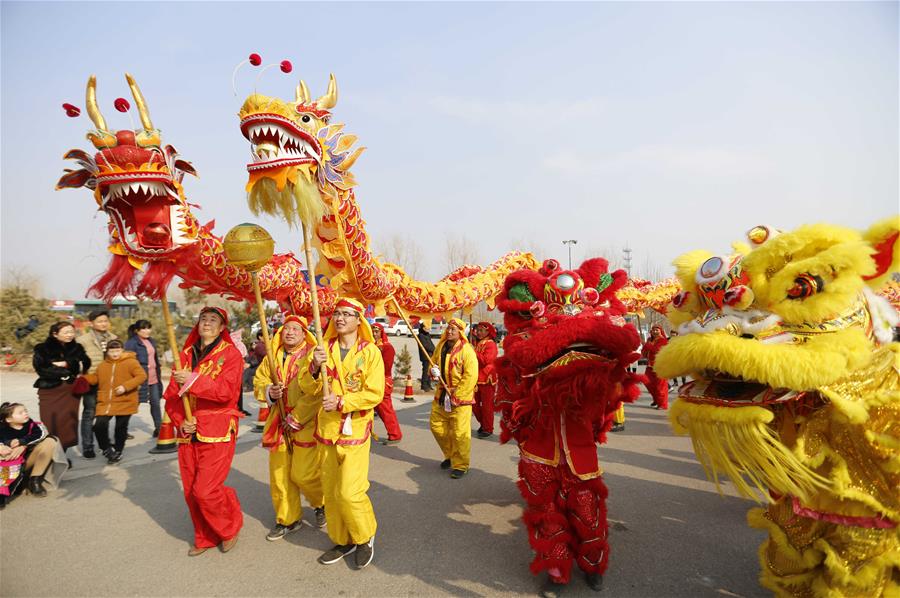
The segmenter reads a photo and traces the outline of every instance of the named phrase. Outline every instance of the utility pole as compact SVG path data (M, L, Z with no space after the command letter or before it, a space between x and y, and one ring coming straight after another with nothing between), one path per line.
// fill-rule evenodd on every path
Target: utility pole
M563 240L563 244L568 246L568 269L571 270L572 268L572 261L571 250L573 244L577 244L577 240L573 239L568 240Z

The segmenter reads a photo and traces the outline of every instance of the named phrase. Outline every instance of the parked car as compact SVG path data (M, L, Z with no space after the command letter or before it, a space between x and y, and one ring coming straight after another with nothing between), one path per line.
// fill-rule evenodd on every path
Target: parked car
M406 323L402 319L398 319L394 325L390 325L390 318L384 316L380 316L375 318L373 323L376 323L382 325L385 331L388 336L404 336L411 337L412 333Z

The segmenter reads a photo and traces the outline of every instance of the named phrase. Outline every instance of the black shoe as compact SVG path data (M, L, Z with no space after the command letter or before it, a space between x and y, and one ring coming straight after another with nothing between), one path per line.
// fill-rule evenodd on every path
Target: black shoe
M250 416L252 415L251 412L250 412L246 410L241 410L241 413L246 416Z
M314 508L315 520L317 528L323 528L327 523L324 505L323 507Z
M610 432L617 432L624 431L625 429L625 425L623 424L616 424L611 428Z
M67 458L67 461L68 469L72 469L73 468L73 464L71 460Z
M336 545L331 549L322 554L317 560L320 564L327 565L333 564L339 561L348 555L356 551L358 547L354 544L349 544L347 545Z
M400 439L391 439L389 438L382 441L381 444L386 446L398 444L402 440Z
M478 438L483 439L489 438L493 436L493 432L488 432L481 430L479 430L476 434Z
M153 431L152 436L153 438L157 438L159 434L159 428L155 428Z
M9 500L9 497L5 495L0 494L0 510L4 510Z
M567 584L557 582L548 577L548 578L541 587L539 594L542 598L557 598L561 596Z
M43 487L43 476L31 476L28 481L28 491L32 496L39 497L47 497L47 491Z
M463 477L467 474L467 470L453 469L450 474L451 479L458 479Z
M96 454L94 449L92 448L85 448L82 452L82 456L87 459L92 459L96 458Z
M446 459L440 463L440 468L445 470L450 468L451 464L451 460L450 459Z
M362 569L369 565L373 559L374 555L374 537L366 543L356 545L355 564L357 570Z
M114 464L119 462L122 458L122 451L112 450L107 458L108 464Z
M110 447L102 450L101 455L108 460L111 458L114 453L114 449Z
M131 440L135 439L133 438L135 437L131 434L129 432L126 436L126 439Z
M603 578L601 574L597 573L586 573L586 579L587 583L591 590L598 592L602 590L603 584Z
M276 541L281 539L291 532L299 530L302 526L302 522L299 520L290 525L276 524L265 537L269 541Z

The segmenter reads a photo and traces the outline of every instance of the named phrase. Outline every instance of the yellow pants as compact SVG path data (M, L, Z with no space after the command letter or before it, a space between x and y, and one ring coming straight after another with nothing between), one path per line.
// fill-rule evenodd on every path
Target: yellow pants
M299 520L302 516L301 492L313 508L321 507L324 503L321 477L320 475L323 457L322 448L318 446L308 448L294 446L292 454L288 452L286 447L283 443L276 450L269 453L269 466L271 495L277 523L289 525Z
M324 492L328 535L336 545L361 544L370 540L376 533L377 523L371 502L367 495L369 484L368 478L369 458L371 439L367 439L364 444L352 446L321 445L325 456L322 467L322 481Z
M624 403L622 403L615 413L613 418L614 424L619 425L625 423L625 410Z
M451 468L464 471L469 470L471 437L471 421L472 409L471 405L466 405L453 407L451 412L446 412L438 401L433 401L430 422L431 431L441 450L445 459L451 459Z

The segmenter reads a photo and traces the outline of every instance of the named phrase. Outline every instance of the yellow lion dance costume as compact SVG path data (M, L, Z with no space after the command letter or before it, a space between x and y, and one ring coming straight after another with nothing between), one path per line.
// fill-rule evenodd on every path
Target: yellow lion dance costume
M770 534L759 550L761 584L781 597L900 596L900 344L891 341L898 318L895 309L874 293L900 265L897 217L878 223L864 234L838 226L808 225L786 234L761 225L748 232L749 244L735 244L735 255L724 257L701 251L690 252L674 261L683 290L674 300L673 322L680 333L657 355L656 368L662 378L691 375L694 380L683 386L669 416L676 433L691 435L697 457L718 487L720 475L727 475L742 495L769 502L767 507L749 511L749 524Z

